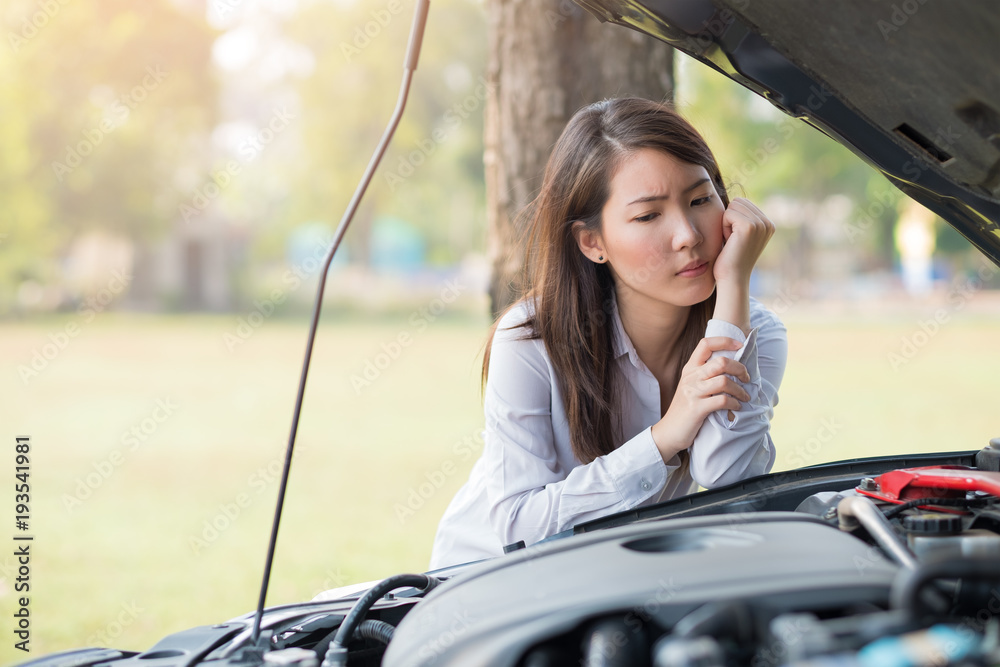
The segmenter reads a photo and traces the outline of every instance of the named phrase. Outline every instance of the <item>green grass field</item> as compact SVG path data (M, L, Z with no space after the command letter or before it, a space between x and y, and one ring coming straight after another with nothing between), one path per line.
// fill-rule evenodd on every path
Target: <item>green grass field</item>
M242 615L255 605L306 332L303 321L269 321L234 350L227 349L224 334L235 332L235 317L177 317L104 314L85 326L38 374L23 381L18 371L72 319L0 324L0 386L7 470L0 492L13 536L13 441L18 434L32 437L31 656L14 651L6 628L0 659L4 664L86 644L143 650L169 633ZM309 383L268 602L272 604L308 599L323 589L426 568L436 523L476 458L482 421L477 366L488 322L471 318L436 321L422 331L406 320L328 322L321 329ZM978 448L1000 433L995 398L1000 361L994 346L1000 320L956 313L934 336L917 337L913 357L894 370L888 356L917 334L919 313L839 325L788 311L790 358L772 430L782 468L869 455ZM0 551L0 589L7 628L15 602L12 548ZM392 360L377 356L404 331L411 339ZM363 377L368 360L370 385L350 380Z

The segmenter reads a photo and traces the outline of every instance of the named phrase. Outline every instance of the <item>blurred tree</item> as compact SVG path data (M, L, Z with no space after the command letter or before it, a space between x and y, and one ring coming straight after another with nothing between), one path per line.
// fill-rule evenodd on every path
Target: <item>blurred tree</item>
M0 245L0 282L15 285L25 280L46 280L46 262L38 262L37 257L48 257L48 272L77 235L97 228L125 237L140 245L160 235L176 217L179 204L190 195L176 184L178 171L200 167L215 109L215 84L208 64L214 35L200 15L187 13L168 0L150 0L140 3L123 0L108 0L97 3L53 3L15 2L5 9L3 29L8 44L0 58L0 84L3 88L3 149L0 159L0 200L5 201L5 242Z
M486 113L485 161L487 196L487 219L492 272L489 292L494 316L503 311L517 295L514 284L523 259L525 230L517 227L516 215L536 195L550 150L573 113L582 106L607 97L636 96L669 102L673 93L673 48L622 27L603 24L569 0L487 0L490 51L487 78L490 84Z
M8 50L2 49L0 57L0 136L0 199L3 203L0 213L0 314L7 312L14 306L16 286L26 281L47 282L54 271L54 262L41 260L51 256L57 241L56 236L47 225L52 216L52 204L44 195L43 178L45 171L39 165L39 157L31 143L32 116L24 111L36 108L38 89L24 84Z

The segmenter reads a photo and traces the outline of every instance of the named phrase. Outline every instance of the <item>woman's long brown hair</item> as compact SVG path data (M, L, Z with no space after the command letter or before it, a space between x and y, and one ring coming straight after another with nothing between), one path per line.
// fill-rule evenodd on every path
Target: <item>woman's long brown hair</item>
M573 223L581 220L588 230L600 231L602 210L609 196L609 185L623 159L641 148L656 148L682 161L705 167L725 205L729 205L728 195L715 159L701 135L668 105L637 98L615 98L595 103L578 111L568 123L549 157L539 195L519 216L531 226L524 272L519 292L534 304L534 314L522 324L526 339L542 339L560 382L562 398L569 423L571 447L578 460L586 464L622 444L620 390L622 379L616 369L613 317L615 283L607 265L594 263L581 253L572 231ZM692 306L680 341L676 380L702 337L714 307L715 292L704 302ZM491 347L499 318L491 330L483 361L483 384L487 382Z

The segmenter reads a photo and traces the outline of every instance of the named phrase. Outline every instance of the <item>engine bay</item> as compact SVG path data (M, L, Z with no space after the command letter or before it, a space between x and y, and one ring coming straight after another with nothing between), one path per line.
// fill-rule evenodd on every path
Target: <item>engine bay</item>
M469 574L452 588L446 584L401 624L385 656L385 665L482 664L539 667L576 664L597 665L711 666L997 664L1000 627L1000 512L995 504L1000 491L1000 473L961 466L926 466L865 477L855 488L811 494L792 512L737 512L640 524L582 536L588 542L545 543ZM435 637L417 620L463 618L462 634L449 627Z
M943 507L904 500L879 506L859 489L808 497L798 511L697 517L591 535L589 543L566 548L556 544L471 575L450 591L447 584L402 623L385 656L384 666L481 664L538 667L577 665L727 666L886 665L997 665L1000 600L1000 515L993 506L996 498L974 490L948 499ZM418 619L460 618L466 620L461 635L450 628L433 637ZM1000 473L969 472L974 481L1000 481ZM909 561L879 541L896 538L896 548L910 555ZM860 503L876 512L868 516L853 506ZM878 535L885 528L892 537Z
M673 503L674 516L631 517L626 525L578 527L571 539L559 536L497 558L427 574L394 576L359 594L267 609L259 641L251 642L250 616L169 636L146 653L104 657L100 664L127 666L273 664L334 667L338 665L547 667L572 666L727 667L731 666L776 667L999 665L1000 657L1000 473L997 469L999 447L990 446L975 456L976 466L958 464L942 456L923 465L852 478L855 485L831 491L829 479L818 473L810 492L802 498L802 484L767 486L765 509L752 508L745 492L723 502L708 492L701 507Z

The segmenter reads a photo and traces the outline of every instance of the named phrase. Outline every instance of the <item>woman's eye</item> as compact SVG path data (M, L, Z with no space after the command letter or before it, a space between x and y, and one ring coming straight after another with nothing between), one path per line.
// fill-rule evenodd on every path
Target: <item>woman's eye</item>
M645 215L634 218L634 221L639 222L648 222L653 220L659 213L652 212Z
M711 200L711 195L699 198L692 201L691 206L700 206L706 204Z

